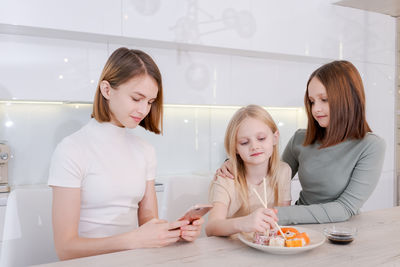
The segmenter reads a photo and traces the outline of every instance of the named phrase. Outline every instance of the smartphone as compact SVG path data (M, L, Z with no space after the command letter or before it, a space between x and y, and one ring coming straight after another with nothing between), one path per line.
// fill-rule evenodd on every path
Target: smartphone
M194 206L193 206L187 210L187 212L180 218L177 220L187 220L191 223L195 220L199 219L207 213L213 206L210 204L198 204Z

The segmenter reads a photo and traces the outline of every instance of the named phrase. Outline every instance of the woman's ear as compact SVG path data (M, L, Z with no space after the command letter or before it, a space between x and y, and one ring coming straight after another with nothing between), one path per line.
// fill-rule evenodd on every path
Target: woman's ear
M110 98L111 89L112 89L108 81L104 80L100 82L100 90L102 94L105 99L109 100Z
M280 135L278 130L277 129L275 133L273 133L273 145L277 145L279 140L279 135Z

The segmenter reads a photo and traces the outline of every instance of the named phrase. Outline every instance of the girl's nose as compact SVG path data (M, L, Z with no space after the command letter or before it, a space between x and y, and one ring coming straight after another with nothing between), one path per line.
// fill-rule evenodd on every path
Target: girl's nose
M147 110L147 108L148 106L146 101L141 101L139 105L139 107L138 112L142 114L146 114Z
M314 106L314 110L317 111L321 111L321 105L319 103L315 103Z
M256 142L252 142L251 140L250 145L250 149L252 150L256 150L257 149L257 145Z

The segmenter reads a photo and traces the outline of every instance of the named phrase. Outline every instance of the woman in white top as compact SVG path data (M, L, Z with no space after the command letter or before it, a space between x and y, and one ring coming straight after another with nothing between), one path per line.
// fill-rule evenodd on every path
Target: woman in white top
M63 139L56 149L51 162L48 184L53 187L53 225L55 245L58 256L62 260L95 255L130 249L165 246L181 239L189 241L193 241L199 236L203 219L198 220L189 225L189 221L177 221L169 223L158 219L157 202L154 184L156 161L154 150L152 146L129 131L139 125L152 132L159 134L162 129L163 100L161 75L157 66L150 56L141 51L119 48L109 58L100 77L93 106L92 118L88 124L73 134Z

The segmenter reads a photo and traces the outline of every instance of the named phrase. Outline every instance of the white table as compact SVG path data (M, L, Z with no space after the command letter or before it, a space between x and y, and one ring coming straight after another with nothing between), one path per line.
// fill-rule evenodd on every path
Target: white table
M151 249L141 249L114 253L42 265L50 267L75 266L157 266L225 266L229 267L238 266L345 266L363 267L368 266L400 266L400 206L388 209L380 210L363 213L352 218L346 222L334 224L357 227L358 232L354 241L347 245L338 245L332 244L328 241L319 247L303 253L292 255L273 255L249 247L237 240L217 237L201 238L192 243L180 243L168 247ZM326 224L319 225L301 225L315 230L322 231Z

